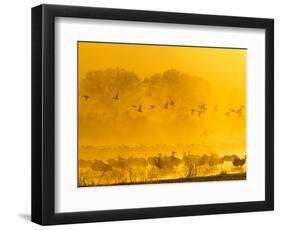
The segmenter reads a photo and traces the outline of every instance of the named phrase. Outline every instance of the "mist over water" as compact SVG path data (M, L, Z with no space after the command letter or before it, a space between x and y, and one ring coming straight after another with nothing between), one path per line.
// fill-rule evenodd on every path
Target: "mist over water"
M126 162L143 161L147 164L149 158L153 158L157 162L164 162L179 160L181 166L164 173L160 166L155 163L162 177L166 179L172 176L180 179L186 170L193 171L192 167L206 158L221 165L225 156L232 160L236 159L237 164L244 164L246 159L246 50L217 49L213 48L141 46L137 45L83 43L79 43L78 102L78 156L82 163L87 166L90 174L96 169L93 165L107 171L101 171L102 178L106 175L117 171L111 167L110 162L119 165ZM217 175L213 170L225 177L225 172L220 166L216 169L209 165L202 175ZM128 176L133 176L127 167L121 181ZM230 171L237 172L237 167L230 164ZM192 156L198 156L195 164ZM199 175L196 168L196 173L190 179ZM244 171L240 167L239 174ZM138 61L134 58L138 55Z

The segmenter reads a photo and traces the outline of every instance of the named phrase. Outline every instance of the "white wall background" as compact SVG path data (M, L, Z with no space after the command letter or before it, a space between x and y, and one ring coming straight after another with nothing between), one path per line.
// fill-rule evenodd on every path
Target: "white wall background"
M31 164L30 143L31 105L30 100L31 96L30 59L30 23L31 19L30 8L43 2L34 0L24 1L1 1L1 6L0 67L0 103L1 107L0 118L0 152L1 156L0 177L1 188L0 193L0 223L1 229L38 229L39 226L30 222L30 188L31 184L30 175ZM275 212L268 212L250 213L173 218L146 220L128 221L101 223L68 225L67 229L90 229L94 228L103 229L144 229L148 228L171 229L176 226L180 228L188 228L193 230L202 229L244 229L257 229L273 228L281 223L281 167L279 167L281 146L281 140L278 144L278 140L281 135L281 107L280 103L281 93L280 88L281 82L278 76L280 72L279 62L281 49L280 44L280 1L276 0L251 1L239 0L228 1L222 0L199 0L189 1L171 0L167 1L161 0L137 0L133 1L127 0L120 1L106 0L89 1L85 0L58 0L54 1L44 1L44 3L93 6L104 7L168 11L213 14L275 18L275 137ZM56 229L63 229L67 226L55 226Z

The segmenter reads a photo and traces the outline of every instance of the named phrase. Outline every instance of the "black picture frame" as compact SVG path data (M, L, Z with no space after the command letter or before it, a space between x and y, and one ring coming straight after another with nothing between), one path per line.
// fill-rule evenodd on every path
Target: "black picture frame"
M73 6L51 5L40 5L32 8L32 210L32 221L42 225L65 224L91 222L124 220L150 218L156 218L213 214L260 211L274 210L274 204L274 19L239 17L193 14L116 9ZM265 136L265 200L233 203L226 203L180 206L144 208L98 211L55 213L55 86L55 21L55 17L63 17L118 20L163 23L205 25L250 28L260 28L265 29L265 84L266 96L265 115L266 119Z

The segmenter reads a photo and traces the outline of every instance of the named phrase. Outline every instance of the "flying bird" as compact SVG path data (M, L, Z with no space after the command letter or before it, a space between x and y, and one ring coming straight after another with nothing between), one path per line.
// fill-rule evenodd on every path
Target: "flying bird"
M204 136L208 136L209 134L208 130L205 130L203 133Z
M142 105L140 105L136 111L140 112L144 112L142 110Z
M205 113L207 109L206 106L206 104L202 104L198 106L200 109L201 113Z
M113 99L118 100L119 98L119 96L117 92L115 96Z
M131 107L136 108L138 107L135 105L131 105Z
M86 95L84 96L82 96L85 100L86 101L91 97Z
M169 102L166 102L164 106L163 107L163 108L168 109Z
M242 112L244 108L244 106L241 106L239 110L238 108L236 111L237 114L241 116L242 114Z
M244 108L244 106L242 106L238 109L230 109L229 111L237 114L241 116L242 114L242 112Z
M195 110L196 109L190 109L192 116L194 114Z

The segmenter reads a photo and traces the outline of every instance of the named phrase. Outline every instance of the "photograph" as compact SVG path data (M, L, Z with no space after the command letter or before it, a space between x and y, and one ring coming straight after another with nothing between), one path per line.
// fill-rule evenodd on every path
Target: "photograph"
M176 183L235 180L246 180L247 170L247 163L246 115L247 49L243 48L187 46L123 43L112 43L89 41L78 41L77 46L78 72L77 70L78 86L77 104L78 108L78 174L77 187L116 185L165 183Z
M178 12L155 10L149 6L146 10L127 8L41 4L32 8L31 16L31 168L31 221L41 225L49 225L161 218L269 211L274 210L274 19L270 17L255 17L251 15L222 14L218 15L187 12L189 8ZM231 227L238 228L238 221ZM246 217L249 224L254 222ZM225 221L226 225L234 221Z

